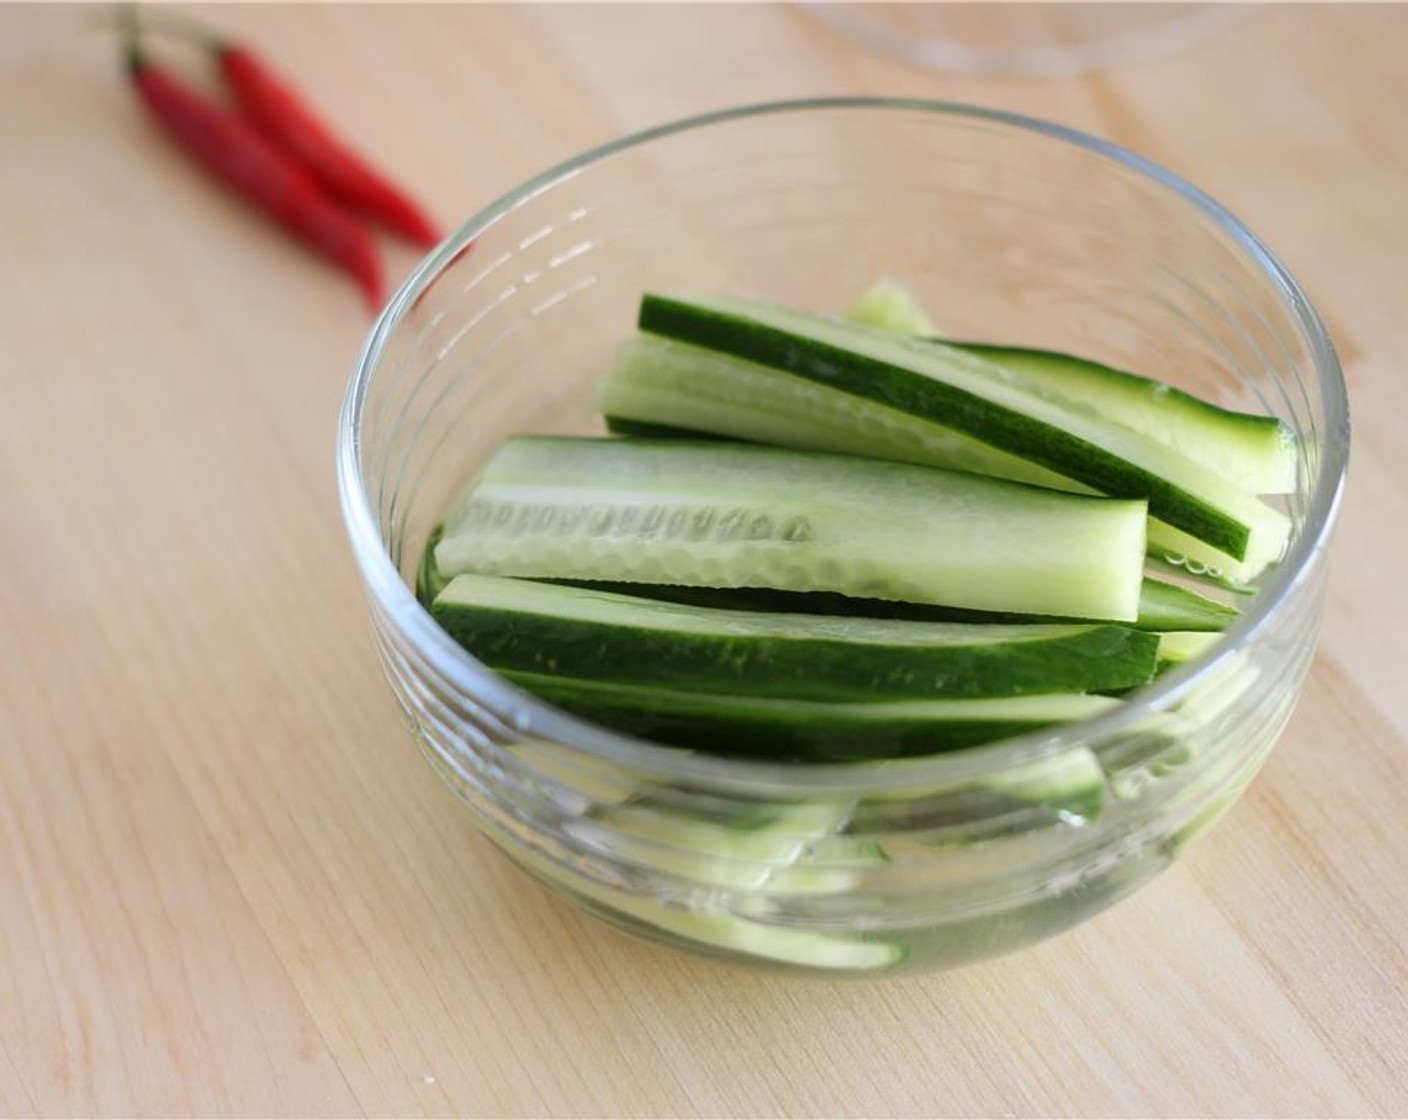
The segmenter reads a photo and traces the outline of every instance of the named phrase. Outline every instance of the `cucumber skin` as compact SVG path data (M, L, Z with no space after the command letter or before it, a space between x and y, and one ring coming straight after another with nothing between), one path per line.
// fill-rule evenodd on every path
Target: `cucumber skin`
M433 617L462 645L490 668L636 685L788 699L837 700L969 699L1128 689L1152 680L1159 638L1119 625L1093 625L1083 632L986 645L982 625L974 626L971 644L938 648L824 637L777 637L764 632L768 622L782 619L804 627L806 615L743 614L673 603L676 611L705 621L716 615L737 627L728 617L756 619L764 633L729 635L679 632L636 625L610 625L555 615L455 602L456 583L473 577L456 577L432 606ZM647 602L639 596L582 591L586 594ZM571 598L572 589L558 588L563 598Z
M533 694L584 719L663 744L699 750L718 755L795 762L856 762L911 757L964 749L1051 726L1066 720L1029 718L944 719L918 713L914 715L874 714L878 704L794 702L641 688L505 670L501 675ZM1064 697L1092 701L1086 717L1096 714L1098 697Z
M1232 446L1225 440L1217 440L1217 456L1205 454L1189 456L1230 476L1252 493L1290 493L1296 489L1295 439L1289 429L1277 418L1227 409L1158 380L1058 351L959 340L940 336L912 291L900 281L882 276L844 314L848 321L949 346L1010 368L1105 415L1182 451L1186 442L1201 443L1210 429L1238 430L1234 441L1260 441L1268 445L1258 449ZM1163 426L1146 422L1156 417L1165 420Z
M968 391L857 352L810 339L801 347L790 332L664 296L645 294L637 323L641 330L721 352L799 376L965 432L1114 498L1147 499L1150 513L1236 559L1245 559L1251 530L1180 487L1148 471L1128 465L1097 446L1041 420L1018 413ZM938 349L941 343L915 343Z
M1186 454L1182 441L1172 438L1183 425L1176 424L1180 414L1202 429L1215 428L1237 433L1233 438L1244 445L1254 442L1268 445L1257 453L1221 446L1218 453L1236 455L1238 463L1209 461L1209 455L1188 455L1208 467L1226 473L1251 493L1288 493L1296 490L1295 438L1283 422L1275 417L1226 409L1166 383L1075 356L1047 350L986 344L929 336L924 340L953 347L1022 374L1055 391L1082 401L1081 386L1095 386L1099 398L1089 404L1097 413L1129 426ZM1162 436L1154 425L1140 422L1147 410L1175 421Z
M711 440L723 442L732 441L732 437L723 434L682 429L667 425L608 415L602 416L608 434L626 438Z
M556 583L676 603L730 610L865 617L954 623L991 624L1091 623L1091 619L970 610L936 605L854 597L832 592L798 592L759 588L717 588L579 580L551 580ZM1235 609L1202 597L1187 589L1146 577L1142 586L1138 619L1125 626L1144 632L1188 631L1219 632L1239 615Z

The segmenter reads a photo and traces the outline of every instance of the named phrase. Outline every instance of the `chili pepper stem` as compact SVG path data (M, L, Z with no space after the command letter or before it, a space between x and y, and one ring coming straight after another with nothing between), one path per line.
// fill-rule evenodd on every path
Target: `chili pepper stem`
M213 50L219 50L228 45L228 40L217 32L191 17L164 10L142 9L138 3L123 3L112 6L119 26L125 30L136 21L140 10L141 28L143 33L161 35L179 39Z

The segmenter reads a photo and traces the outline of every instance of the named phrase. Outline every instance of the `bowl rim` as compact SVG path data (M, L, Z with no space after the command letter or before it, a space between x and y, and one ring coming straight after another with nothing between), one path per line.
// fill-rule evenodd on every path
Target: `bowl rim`
M828 97L760 102L694 115L638 130L586 150L531 177L478 210L421 261L382 310L360 349L339 413L337 437L338 490L345 524L368 594L434 670L472 702L499 716L510 734L540 737L575 748L595 759L650 774L760 792L878 791L902 782L939 786L1024 765L1110 735L1188 696L1201 679L1233 661L1277 620L1305 587L1328 541L1343 491L1350 439L1347 390L1338 358L1325 326L1302 288L1266 244L1224 206L1171 171L1119 145L1069 127L1002 110L939 100L873 97ZM382 354L395 331L427 286L485 231L521 205L609 157L674 135L753 118L839 110L917 112L981 122L1064 142L1118 164L1179 197L1219 226L1264 274L1301 331L1314 365L1324 410L1318 473L1310 488L1303 527L1261 591L1213 649L1142 688L1134 702L1092 718L948 754L859 762L769 762L683 751L610 730L574 716L525 692L479 662L442 630L402 578L383 541L360 464L362 412Z

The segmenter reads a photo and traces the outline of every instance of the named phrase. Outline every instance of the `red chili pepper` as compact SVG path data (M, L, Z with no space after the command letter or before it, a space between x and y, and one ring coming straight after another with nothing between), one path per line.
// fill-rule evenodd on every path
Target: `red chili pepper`
M343 143L311 110L295 90L248 48L220 43L216 49L221 71L244 113L270 140L310 170L329 193L354 210L415 243L428 248L438 244L442 235L420 208Z
M146 58L133 32L129 39L128 65L134 84L151 113L167 132L217 178L270 215L301 240L338 264L356 280L374 312L384 302L381 262L371 235L318 185L313 176L273 146L238 115L219 107Z

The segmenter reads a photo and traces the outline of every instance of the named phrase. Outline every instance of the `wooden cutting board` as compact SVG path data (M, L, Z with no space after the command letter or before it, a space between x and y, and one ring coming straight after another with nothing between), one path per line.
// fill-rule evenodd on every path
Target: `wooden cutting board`
M1407 9L1319 6L1257 9L1182 51L1073 79L974 78L930 73L855 45L798 10L780 7L252 7L206 9L208 22L248 38L302 82L335 121L453 220L539 169L624 130L724 104L818 94L892 94L985 102L1094 131L1174 168L1231 206L1280 252L1328 316L1352 385L1356 437L1322 651L1285 739L1246 799L1188 859L1124 905L1034 951L957 972L882 984L786 981L697 962L631 941L564 906L499 859L415 756L379 675L338 513L331 462L335 411L367 321L351 286L203 182L155 133L125 90L114 40L88 8L0 7L0 1115L1402 1115L1408 1112L1408 722L1401 557L1408 553L1408 226Z

